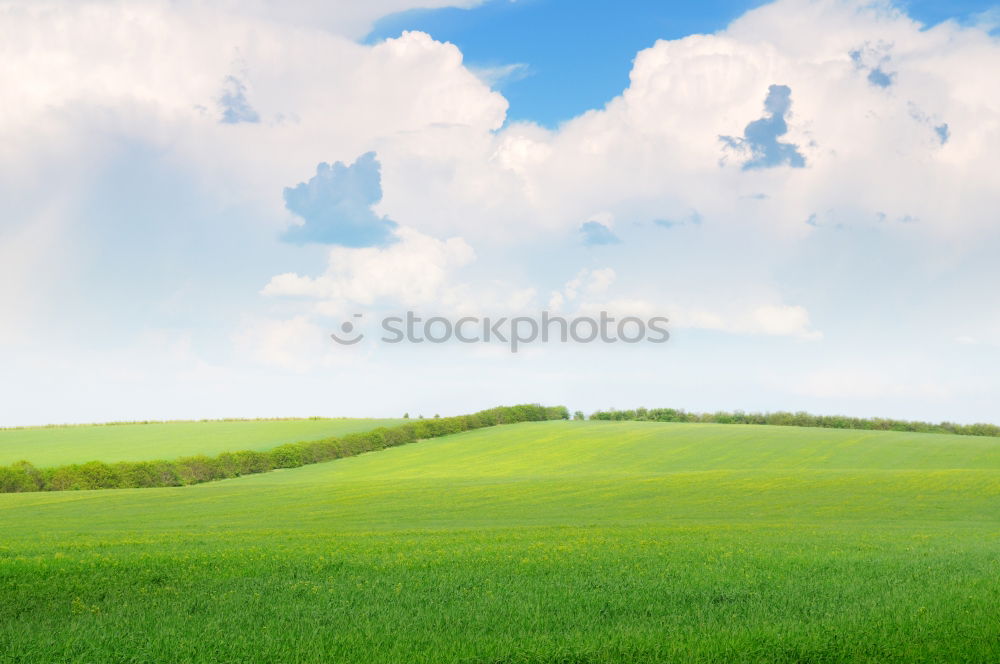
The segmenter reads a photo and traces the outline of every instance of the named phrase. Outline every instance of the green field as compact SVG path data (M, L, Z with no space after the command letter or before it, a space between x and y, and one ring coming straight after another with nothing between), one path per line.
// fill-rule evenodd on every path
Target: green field
M26 459L39 467L93 461L142 461L174 458L199 454L214 455L227 451L250 450L267 450L282 444L330 437L404 423L403 419L318 418L314 419L252 420L227 420L196 422L168 422L145 424L86 425L58 427L32 427L0 430L0 466Z
M968 436L732 425L554 421L491 427L311 466L187 487L0 495L0 662L369 662L584 663L607 662L1000 662L1000 439Z

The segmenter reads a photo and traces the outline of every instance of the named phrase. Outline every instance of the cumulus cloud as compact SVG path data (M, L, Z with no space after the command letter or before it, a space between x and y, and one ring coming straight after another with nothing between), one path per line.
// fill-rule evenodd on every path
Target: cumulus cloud
M744 170L773 167L787 165L797 169L805 166L805 160L794 144L781 142L777 139L789 132L786 118L791 106L791 89L786 85L770 85L764 104L765 116L749 123L746 127L742 137L721 136L722 140L730 147L740 151L748 152L749 156L742 166Z
M441 134L435 143L407 139L384 150L386 179L394 181L380 209L427 231L513 245L539 234L575 232L594 210L608 210L618 219L679 219L693 209L736 242L745 242L742 232L759 236L761 245L780 237L804 238L809 232L803 221L818 210L861 211L853 225L872 224L878 213L898 219L919 210L924 233L961 238L993 224L986 212L995 182L992 151L999 134L988 111L1000 103L977 62L1000 62L1000 50L983 30L948 23L926 30L886 3L783 0L750 12L719 33L661 41L637 54L627 88L602 109L590 111L551 131L526 123L512 123L495 134ZM892 61L881 69L894 77L890 94L866 80L884 53L880 44L892 44ZM863 70L849 55L860 48L873 51ZM720 166L720 135L731 138L723 147L736 169ZM920 107L928 121L914 121L909 109Z
M547 307L552 311L584 313L595 315L604 310L617 316L665 316L680 328L717 331L741 335L761 335L790 337L805 340L820 340L824 335L812 326L809 313L804 306L753 302L716 302L706 305L693 304L665 294L653 298L637 297L614 287L619 277L613 268L598 269L583 269L562 288L551 293Z
M148 0L147 4L168 6L173 10L183 13L194 13L209 7L221 13L255 18L263 23L286 25L292 27L313 27L354 39L360 39L370 32L375 21L390 14L416 9L429 9L447 7L469 8L479 4L483 0L366 0L362 3L355 0L296 0L292 2L285 0ZM60 11L82 3L77 0L29 0L23 3ZM86 0L89 5L118 5L117 0Z
M274 276L261 292L267 296L304 298L320 302L324 312L338 312L346 304L374 305L382 303L411 306L454 300L458 292L452 281L454 271L472 262L476 256L473 250L461 237L439 240L402 226L395 233L397 242L383 248L334 248L329 253L327 270L318 277L302 276L293 272Z
M720 303L713 306L692 306L676 305L665 307L661 306L660 311L669 311L671 319L677 327L682 328L717 331L741 335L760 335L788 337L816 342L824 337L823 333L812 326L808 310L804 306L781 304L750 305L744 304L727 306Z
M227 2L74 3L39 0L0 14L0 87L14 103L0 105L0 196L8 211L0 221L5 282L0 299L16 304L16 328L57 328L61 305L96 287L89 278L126 228L150 266L227 264L235 235L247 268L213 276L213 288L193 288L192 311L232 300L270 280L258 305L287 323L290 312L306 317L260 337L291 340L312 336L311 316L357 304L483 301L484 290L503 290L503 306L528 307L535 292L557 293L563 307L613 304L667 314L682 327L808 339L818 335L812 320L824 321L824 349L835 343L845 301L870 316L866 324L905 339L923 324L887 303L906 302L923 311L948 308L974 338L989 339L981 302L953 302L955 292L974 293L996 276L1000 91L993 80L1000 65L1000 47L986 27L946 22L926 30L890 2L859 0L779 0L749 12L718 33L659 41L636 54L627 87L605 105L549 130L527 122L505 123L507 101L466 64L458 48L416 31L372 46L350 40L379 10L437 2ZM174 221L108 226L94 210L95 192L122 192L122 172L141 182L168 182L146 205L170 202ZM563 282L596 253L579 247L584 219L599 235L628 228L628 245L607 253L615 279L596 294ZM304 222L288 233L299 242L337 242L326 269L297 267L314 253L274 242L292 213ZM729 136L741 157L720 164L720 136ZM498 266L513 266L511 282L495 285ZM121 313L115 327L141 318ZM378 161L354 160L377 149ZM140 164L131 154L156 155Z
M376 215L372 208L382 197L379 163L373 151L360 156L351 166L336 161L332 166L324 162L317 166L316 175L308 181L285 189L283 195L287 209L303 219L304 223L290 228L283 237L288 241L299 243L311 242L356 247L381 246L395 240L392 231L398 225L386 217Z
M614 282L617 276L616 272L611 268L592 269L584 268L574 278L568 281L562 289L552 292L548 305L551 310L558 311L568 304L572 303L582 296L587 297L595 297L604 296Z
M326 333L306 316L296 316L289 319L266 319L254 321L246 325L234 338L237 350L247 355L255 362L268 366L300 372L304 372L320 363L325 347Z
M11 166L11 182L32 184L51 166L50 155L58 147L59 161L83 163L75 179L84 183L101 176L103 163L123 146L158 150L161 165L177 168L226 205L238 200L270 216L275 230L284 222L281 187L302 180L303 170L323 161L350 160L393 136L432 140L438 133L493 131L504 123L507 101L465 67L460 50L416 31L372 45L362 45L320 27L265 20L246 3L159 2L139 3L43 1L16 3L17 9L0 13L0 89L17 104L0 105L0 140L7 146L0 157L0 169ZM348 2L315 9L335 15L353 13ZM67 177L62 186L77 184Z

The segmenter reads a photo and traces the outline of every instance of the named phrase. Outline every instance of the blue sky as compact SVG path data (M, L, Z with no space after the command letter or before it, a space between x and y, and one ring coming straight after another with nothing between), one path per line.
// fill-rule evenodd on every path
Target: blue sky
M364 40L369 43L398 35L404 30L426 31L437 39L458 44L470 66L487 69L513 65L523 65L498 85L510 103L509 121L528 120L552 127L589 109L599 108L626 87L635 52L650 46L658 39L676 39L692 34L717 32L748 10L766 3L760 0L707 0L669 3L662 0L627 0L612 3L605 0L491 0L472 8L414 9L382 18ZM999 5L989 0L912 0L896 3L917 20L930 26L949 19L964 21Z
M992 3L859 0L775 0L769 3L416 0L133 3L9 0L20 10L0 13L0 86L14 102L0 107L0 312L0 424L237 416L452 414L513 402L562 403L576 410L665 405L693 410L788 410L957 421L1000 421L1000 241L999 14ZM672 339L667 344L534 346L513 354L498 345L334 345L329 336L347 321L368 332L379 318L409 310L428 316L611 315L670 318Z

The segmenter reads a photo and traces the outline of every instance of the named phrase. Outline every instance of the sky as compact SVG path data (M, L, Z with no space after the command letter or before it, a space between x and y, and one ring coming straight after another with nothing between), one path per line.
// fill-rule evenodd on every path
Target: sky
M530 121L552 128L586 111L600 108L626 87L635 54L661 40L679 39L693 34L718 32L744 13L767 3L761 0L702 0L698 2L665 2L661 0L628 0L611 5L605 0L494 0L470 7L417 8L392 14L378 20L364 42L370 44L398 36L405 30L421 30L460 47L468 66L491 76L493 84L509 102L507 121ZM997 7L997 3L986 0L913 0L895 4L927 27L948 20L969 24Z
M1000 9L995 3L864 0L713 1L697 3L519 0L225 1L0 0L0 279L0 426L168 418L457 414L501 404L539 402L583 410L645 406L696 410L789 410L957 422L1000 421L1000 86ZM410 311L421 317L564 317L669 318L667 343L528 343L515 353L504 343L385 343L378 340L380 320ZM357 344L337 344L330 335L364 335Z

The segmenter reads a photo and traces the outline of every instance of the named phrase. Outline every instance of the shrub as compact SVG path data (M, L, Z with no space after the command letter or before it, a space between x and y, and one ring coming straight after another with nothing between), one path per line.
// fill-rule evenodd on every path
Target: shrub
M27 461L20 461L6 467L0 466L0 492L8 493L38 491L43 489L44 484L42 473Z
M395 427L381 427L368 432L348 434L342 437L285 444L265 452L247 450L223 453L213 457L201 455L166 461L120 462L112 464L96 461L40 470L24 460L9 466L0 466L0 492L47 491L116 488L145 488L187 485L269 471L278 468L290 468L410 443L423 439L484 427L507 423L569 418L569 411L563 406L546 408L535 403L516 406L495 408L468 415L412 421Z
M904 432L939 433L1000 437L1000 426L980 423L965 425L943 422L936 424L919 421L896 420L883 418L853 418L839 415L827 416L801 412L745 413L741 411L696 414L669 408L648 409L641 408L634 410L619 410L595 411L589 418L595 420L614 421L637 420L641 421L714 423L723 424L742 424L813 427L867 430L887 430Z
M271 468L289 468L298 467L304 465L302 445L290 443L274 448L268 452L271 462Z
M268 453L257 451L245 450L232 453L239 470L238 475L253 474L267 472L274 468L272 458Z
M174 463L163 460L156 461L134 462L123 462L116 464L121 478L121 486L131 488L146 488L172 486L181 486L181 481Z
M178 459L175 463L178 478L180 479L181 484L187 485L205 482L215 479L222 479L221 475L216 472L215 459L202 455Z

